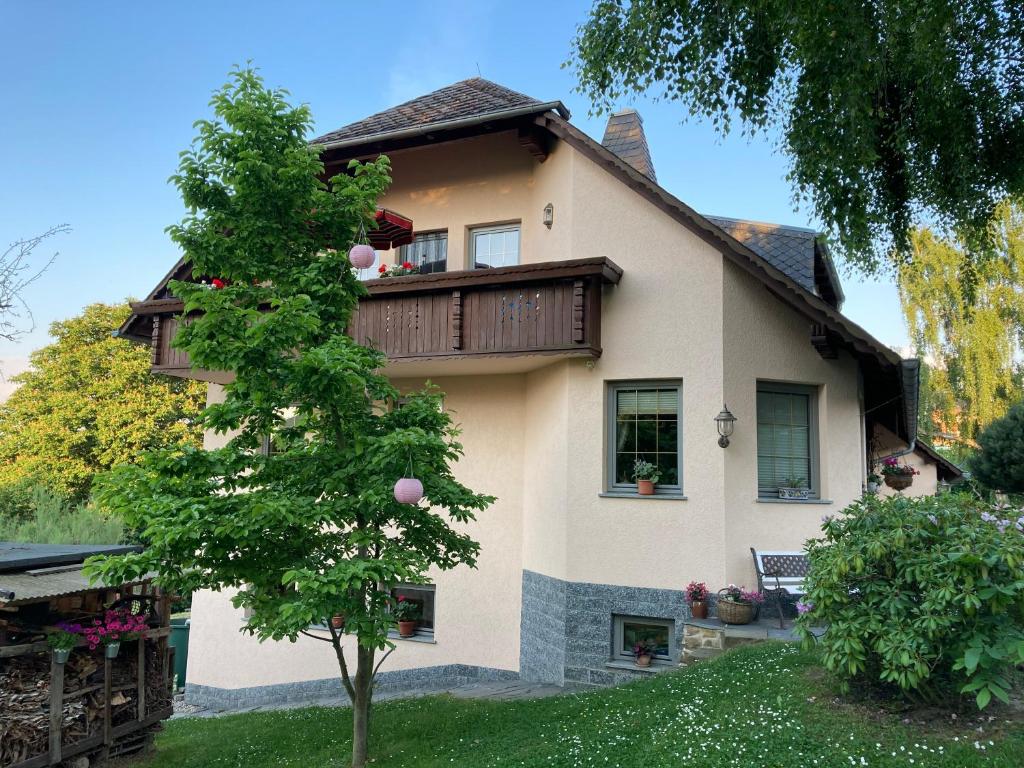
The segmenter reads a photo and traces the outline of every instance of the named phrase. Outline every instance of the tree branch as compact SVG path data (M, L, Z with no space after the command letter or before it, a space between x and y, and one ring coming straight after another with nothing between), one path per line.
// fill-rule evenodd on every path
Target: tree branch
M300 630L300 634L319 641L326 642L332 642L331 638L327 638L317 635L315 635L307 631Z
M328 627L331 637L331 641L336 653L339 663L340 670L342 674L342 681L351 701L355 702L355 691L349 673L343 649L340 640L340 633L335 630L333 626L329 624Z

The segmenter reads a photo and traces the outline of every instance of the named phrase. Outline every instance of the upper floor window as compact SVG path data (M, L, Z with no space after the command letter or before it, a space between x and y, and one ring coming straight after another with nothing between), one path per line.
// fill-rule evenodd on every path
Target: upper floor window
M778 497L780 487L810 488L812 497L818 497L820 490L818 459L817 390L811 386L770 382L757 382L757 431L758 491L760 497Z
M411 262L423 274L446 271L447 265L447 230L438 232L431 232L417 233L413 242L400 248L399 253L398 263Z
M678 494L682 491L682 457L679 434L682 386L680 382L626 382L610 384L608 402L608 472L610 491L635 492L634 464L638 460L644 460L657 466L660 473L655 492Z
M520 224L475 228L470 231L470 258L474 268L492 268L512 266L519 264L520 254Z

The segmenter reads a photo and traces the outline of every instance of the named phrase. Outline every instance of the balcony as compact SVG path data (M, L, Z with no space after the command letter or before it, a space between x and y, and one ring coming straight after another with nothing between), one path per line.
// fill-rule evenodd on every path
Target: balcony
M348 332L358 341L379 349L388 356L387 373L394 376L433 376L473 373L519 372L542 366L554 358L574 357L597 358L601 353L601 322L602 286L619 282L623 271L607 258L590 258L498 268L370 280L365 283L369 295L361 300ZM180 324L181 303L171 298L140 302L132 307L137 317L151 316L152 372L223 383L227 376L222 373L192 370L186 354L170 346Z

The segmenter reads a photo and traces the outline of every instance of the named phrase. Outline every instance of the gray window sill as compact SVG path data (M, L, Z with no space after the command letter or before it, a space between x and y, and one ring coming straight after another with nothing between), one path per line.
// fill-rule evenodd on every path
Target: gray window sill
M400 636L397 630L389 630L388 635L388 639L393 640L397 640L405 642L409 642L431 644L436 644L433 634L427 635L422 635L418 634L411 637L404 637Z
M779 504L830 505L834 503L831 499L784 499L769 497L760 497L756 499L757 503Z
M619 491L608 491L606 492L601 492L597 495L602 498L618 498L631 499L654 500L687 500L688 497L682 493L656 493L652 495L641 495L635 492Z
M635 663L628 661L611 660L605 663L605 667L611 669L650 674L657 674L675 669L679 666L674 662L667 660L661 660L653 661L651 666L647 667L639 667Z

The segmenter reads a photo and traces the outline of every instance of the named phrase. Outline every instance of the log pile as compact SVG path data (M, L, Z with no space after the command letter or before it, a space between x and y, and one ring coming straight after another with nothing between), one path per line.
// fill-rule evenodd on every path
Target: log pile
M41 652L0 659L0 768L10 766L47 752L49 748L51 660L49 652ZM63 691L62 742L67 748L80 741L103 733L105 700L105 663L102 656L79 648L73 652L64 667ZM139 719L138 690L138 655L136 642L122 644L121 654L111 663L111 725L116 727ZM164 677L164 660L159 643L146 643L145 667L144 715L171 708L172 696ZM133 734L133 742L139 739Z
M48 751L50 686L50 655L36 653L3 660L0 665L0 766L12 765ZM64 701L62 727L65 740L74 741L88 736L86 708L84 701L71 699Z

